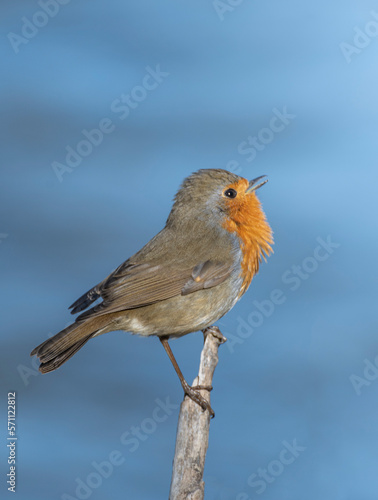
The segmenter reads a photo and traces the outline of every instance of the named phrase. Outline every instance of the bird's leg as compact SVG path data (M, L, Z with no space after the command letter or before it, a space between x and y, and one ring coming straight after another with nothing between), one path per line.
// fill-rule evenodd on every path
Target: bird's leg
M202 386L197 386L191 387L186 381L181 371L170 347L168 341L168 337L163 336L159 338L163 346L166 351L171 362L179 378L185 394L187 395L204 410L208 410L212 418L213 418L215 414L210 405L201 395L198 390L202 389L211 390L213 387L209 388Z

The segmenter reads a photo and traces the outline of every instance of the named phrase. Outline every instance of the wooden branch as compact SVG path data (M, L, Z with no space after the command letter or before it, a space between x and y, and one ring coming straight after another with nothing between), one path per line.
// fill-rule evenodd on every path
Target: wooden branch
M203 477L206 453L207 453L210 422L210 416L209 411L205 411L187 396L181 404L177 431L175 453L173 464L173 469L169 500L204 500L204 484ZM194 381L193 386L199 385L211 387L214 371L218 361L218 348L220 344L225 342L226 340L217 327L209 327L204 332L204 345L201 355L199 371L198 375ZM200 394L210 403L210 391L201 389Z

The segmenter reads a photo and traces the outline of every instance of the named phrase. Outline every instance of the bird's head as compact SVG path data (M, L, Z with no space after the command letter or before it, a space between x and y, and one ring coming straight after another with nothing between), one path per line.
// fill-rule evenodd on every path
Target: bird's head
M264 175L249 181L235 174L222 169L201 169L185 179L176 195L173 207L166 224L171 227L180 226L188 229L197 227L218 228L237 235L246 248L254 248L258 255L260 260L272 252L271 245L273 241L271 229L267 221L259 200L256 195L256 191L267 182Z

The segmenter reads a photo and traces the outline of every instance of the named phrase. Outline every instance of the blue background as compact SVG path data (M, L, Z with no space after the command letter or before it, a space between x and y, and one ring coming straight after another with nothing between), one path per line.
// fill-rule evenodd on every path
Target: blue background
M346 60L339 43L354 43L355 29L373 21L374 1L262 2L244 0L219 16L212 1L81 1L61 5L58 13L15 53L8 37L10 32L21 35L23 16L30 20L42 8L34 1L1 4L2 118L0 253L1 279L1 409L4 415L7 391L16 390L18 403L17 494L21 500L61 499L65 492L75 498L76 480L94 472L92 462L107 461L112 450L120 450L125 461L91 493L90 499L119 498L155 499L168 497L178 410L156 425L134 451L119 441L122 434L152 418L157 398L179 404L183 393L169 360L156 338L142 339L120 331L97 338L58 371L42 377L28 352L72 320L66 307L148 241L164 225L174 195L183 178L199 168L234 168L248 179L268 173L270 182L258 193L275 234L275 252L256 277L248 293L219 324L224 334L242 339L222 346L211 398L217 416L212 422L205 474L207 500L288 499L376 500L377 496L378 383L374 369L358 391L352 384L353 375L363 377L364 367L378 355L377 324L377 136L378 40L373 36ZM110 118L115 128L77 167L63 174L60 182L51 165L65 162L66 146L75 147L83 139L82 130L97 128L101 119ZM142 83L148 65L170 74L123 120L110 109L113 101ZM268 126L275 109L285 109L295 117L250 162L238 145ZM196 376L203 337L198 332L171 343L180 365L189 382ZM286 300L251 331L251 312L277 288ZM290 465L277 464L285 440L305 448ZM322 262L309 261L322 237L340 245ZM251 482L260 467L278 472L260 495ZM6 421L1 419L1 496L6 495ZM315 268L295 291L287 279L302 262ZM244 340L240 335L243 320L250 326Z

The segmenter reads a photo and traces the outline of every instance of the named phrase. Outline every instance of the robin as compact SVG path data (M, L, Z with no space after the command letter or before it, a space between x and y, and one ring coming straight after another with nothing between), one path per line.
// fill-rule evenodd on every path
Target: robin
M247 290L253 277L258 271L260 262L271 253L272 233L255 191L267 182L266 175L249 181L237 175L221 169L201 169L186 178L175 197L173 206L164 228L139 251L123 263L103 281L91 289L70 306L72 315L83 311L101 297L102 302L80 314L73 323L34 349L31 354L39 357L41 363L39 369L43 374L55 370L71 357L92 338L111 331L122 330L145 336L157 336L164 347L180 379L185 394L213 415L210 405L198 392L201 387L190 387L183 377L167 340L207 328L229 311Z

